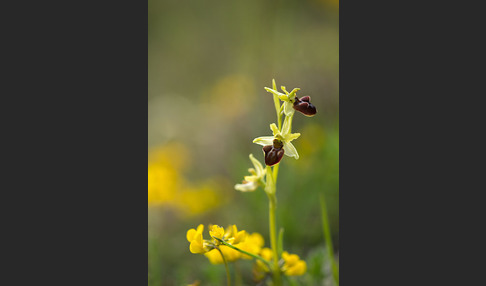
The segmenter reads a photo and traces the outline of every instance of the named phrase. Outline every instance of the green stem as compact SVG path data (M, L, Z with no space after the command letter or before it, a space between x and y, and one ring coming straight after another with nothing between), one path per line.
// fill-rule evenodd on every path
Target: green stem
M277 286L281 285L280 270L278 262L279 260L277 239L276 232L276 215L275 217L277 203L276 198L276 185L274 180L275 176L274 172L278 172L278 168L272 171L271 167L267 165L266 169L267 175L265 191L269 199L269 225L270 241L273 254L273 271L274 285Z
M225 266L227 278L227 285L230 286L231 286L231 280L230 275L229 268L227 264L226 260L221 250L217 247L215 248L219 251L221 255Z
M320 198L321 209L323 228L325 241L327 245L327 249L328 255L332 270L333 277L337 286L339 285L339 270L336 262L334 258L334 254L333 247L330 230L328 217L327 214L327 208L323 193L322 195L321 193Z
M280 269L278 263L279 259L278 254L278 250L276 232L276 221L275 217L276 207L276 199L275 194L271 194L273 195L269 195L269 222L271 246L273 253L273 269L274 281L276 286L281 285L280 276Z
M250 256L256 259L260 260L266 264L270 267L271 266L270 262L261 257L261 256L253 254L238 248L228 243L217 237L212 237L222 243L224 245L229 247L242 253Z

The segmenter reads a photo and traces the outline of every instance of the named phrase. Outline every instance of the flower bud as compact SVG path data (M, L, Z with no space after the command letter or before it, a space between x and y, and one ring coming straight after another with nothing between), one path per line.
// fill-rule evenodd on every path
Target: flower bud
M300 99L297 97L295 97L295 100L293 104L293 108L298 111L304 114L305 115L310 117L315 115L317 111L315 106L314 105L310 103L310 98L309 96L305 96Z

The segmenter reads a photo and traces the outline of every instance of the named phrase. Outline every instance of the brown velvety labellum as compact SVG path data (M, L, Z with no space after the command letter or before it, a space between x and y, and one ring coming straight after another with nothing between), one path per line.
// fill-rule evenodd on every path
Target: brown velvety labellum
M310 96L305 96L301 98L300 99L300 100L306 102L310 102Z
M280 148L275 148L275 147L271 145L267 145L262 148L265 154L265 164L268 166L272 166L280 162L283 157L284 153L284 149Z
M293 108L298 111L309 117L315 115L317 111L315 106L314 105L310 103L310 98L309 96L305 96L300 99L296 97L296 99L293 105Z

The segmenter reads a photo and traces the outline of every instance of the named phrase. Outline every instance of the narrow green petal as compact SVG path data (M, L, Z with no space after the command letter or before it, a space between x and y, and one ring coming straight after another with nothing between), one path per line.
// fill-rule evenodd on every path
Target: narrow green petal
M285 151L284 154L290 157L294 157L295 159L299 159L299 157L298 153L296 149L293 145L292 143L284 141L284 147L283 147Z
M274 136L275 136L281 132L279 130L275 123L271 123L273 124L270 124L270 128L272 131Z
M289 135L285 136L285 141L289 142L298 138L298 136L299 138L301 134L299 133L293 133L291 134L287 134Z
M286 96L286 95L275 90L271 89L267 87L263 88L268 92L269 92L276 95L280 97L281 96Z
M274 137L272 136L264 136L253 139L253 143L255 143L264 146L268 145L272 145Z
M289 97L289 98L293 100L295 98L296 94L296 92L300 90L300 88L295 88L290 92Z
M263 172L263 167L261 163L251 154L249 155L250 159L252 162L256 170L257 176L260 176Z

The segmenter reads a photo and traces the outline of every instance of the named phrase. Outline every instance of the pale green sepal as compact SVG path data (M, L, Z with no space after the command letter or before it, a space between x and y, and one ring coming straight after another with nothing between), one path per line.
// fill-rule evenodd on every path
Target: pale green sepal
M293 108L293 104L288 101L285 101L283 105L284 105L284 112L287 117L292 116L292 114L296 111Z
M265 171L261 163L251 154L250 153L249 157L253 164L256 170L256 174L260 175L265 173Z
M284 122L282 128L282 135L285 136L291 132L291 130L292 116L287 116L284 120Z
M299 159L299 156L297 151L295 147L294 147L292 143L284 141L283 143L284 145L283 149L284 147L285 152L284 154L290 157L294 157L295 159Z
M244 192L248 192L255 191L259 185L255 182L250 181L250 182L242 184L236 184L234 187L236 190Z
M273 145L273 141L274 137L272 136L263 136L254 139L253 142L254 143L264 146L271 145Z
M290 142L291 141L297 139L299 137L300 137L301 134L299 133L291 133L293 134L289 134L286 136L286 140Z

